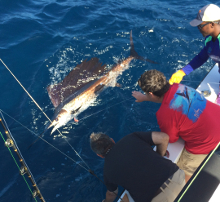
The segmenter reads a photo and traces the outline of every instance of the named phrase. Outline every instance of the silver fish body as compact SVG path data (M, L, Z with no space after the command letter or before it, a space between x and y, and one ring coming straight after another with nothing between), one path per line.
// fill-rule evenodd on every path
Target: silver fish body
M129 68L130 62L134 59L139 59L153 63L156 63L148 59L145 59L138 55L134 49L133 40L131 31L130 36L131 49L129 57L120 63L116 65L107 73L99 77L99 79L93 80L92 76L97 75L100 71L104 72L105 65L103 66L99 63L97 58L93 58L89 61L85 61L78 65L66 76L62 82L56 86L52 85L47 88L50 98L56 109L53 120L52 121L48 128L54 126L51 134L57 129L65 125L74 118L75 122L77 116L88 108L91 104L95 102L100 92L110 86L116 86L116 82L119 75L124 71ZM91 75L87 77L88 83L84 82L81 87L77 86L78 83L85 80L78 77L86 74ZM79 73L80 69L82 71ZM75 79L76 81L72 81Z

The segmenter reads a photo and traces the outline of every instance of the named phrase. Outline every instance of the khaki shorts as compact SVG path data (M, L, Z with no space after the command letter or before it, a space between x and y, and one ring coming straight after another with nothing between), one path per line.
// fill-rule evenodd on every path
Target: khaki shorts
M185 174L183 170L179 169L174 173L174 174L169 184L163 183L167 186L163 189L161 186L160 189L162 192L156 196L150 201L153 202L173 202L180 192L184 186L185 184Z
M177 166L184 171L186 175L191 176L199 166L205 158L208 155L206 154L193 154L189 152L184 148L183 152L182 153L178 162L177 161Z

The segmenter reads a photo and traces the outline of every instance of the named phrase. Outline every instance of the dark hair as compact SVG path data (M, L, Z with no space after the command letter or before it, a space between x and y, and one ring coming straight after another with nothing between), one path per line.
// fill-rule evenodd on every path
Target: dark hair
M114 144L110 137L107 135L103 133L99 132L100 133L92 133L90 136L90 145L92 150L97 154L99 154L105 157L109 150Z
M163 96L169 89L170 85L163 73L154 69L155 70L149 70L143 73L140 78L139 77L138 83L142 90L146 93L152 92L155 95L159 97Z

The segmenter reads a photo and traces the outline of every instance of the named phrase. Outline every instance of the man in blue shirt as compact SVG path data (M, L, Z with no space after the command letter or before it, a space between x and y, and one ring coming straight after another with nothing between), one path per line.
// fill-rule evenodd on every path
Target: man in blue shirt
M198 27L198 28L201 33L205 38L205 45L198 55L193 58L189 64L188 64L180 70L173 74L169 81L170 83L171 84L176 83L180 83L183 77L183 76L188 75L188 74L202 65L207 61L209 57L215 62L218 63L219 69L219 74L220 72L220 9L217 5L211 4L204 6L198 13L196 19L192 20L189 24L194 27ZM217 98L216 102L220 105L220 94L219 92Z

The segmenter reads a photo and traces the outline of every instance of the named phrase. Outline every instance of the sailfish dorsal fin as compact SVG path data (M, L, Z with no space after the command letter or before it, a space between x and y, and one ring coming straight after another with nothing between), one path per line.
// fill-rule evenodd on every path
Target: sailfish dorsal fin
M104 74L105 69L106 65L102 65L102 63L100 63L98 58L95 57L88 61L86 60L76 66L60 83L48 86L47 89L49 96L55 108L66 99L71 95L75 93L90 83L93 83L93 81Z

